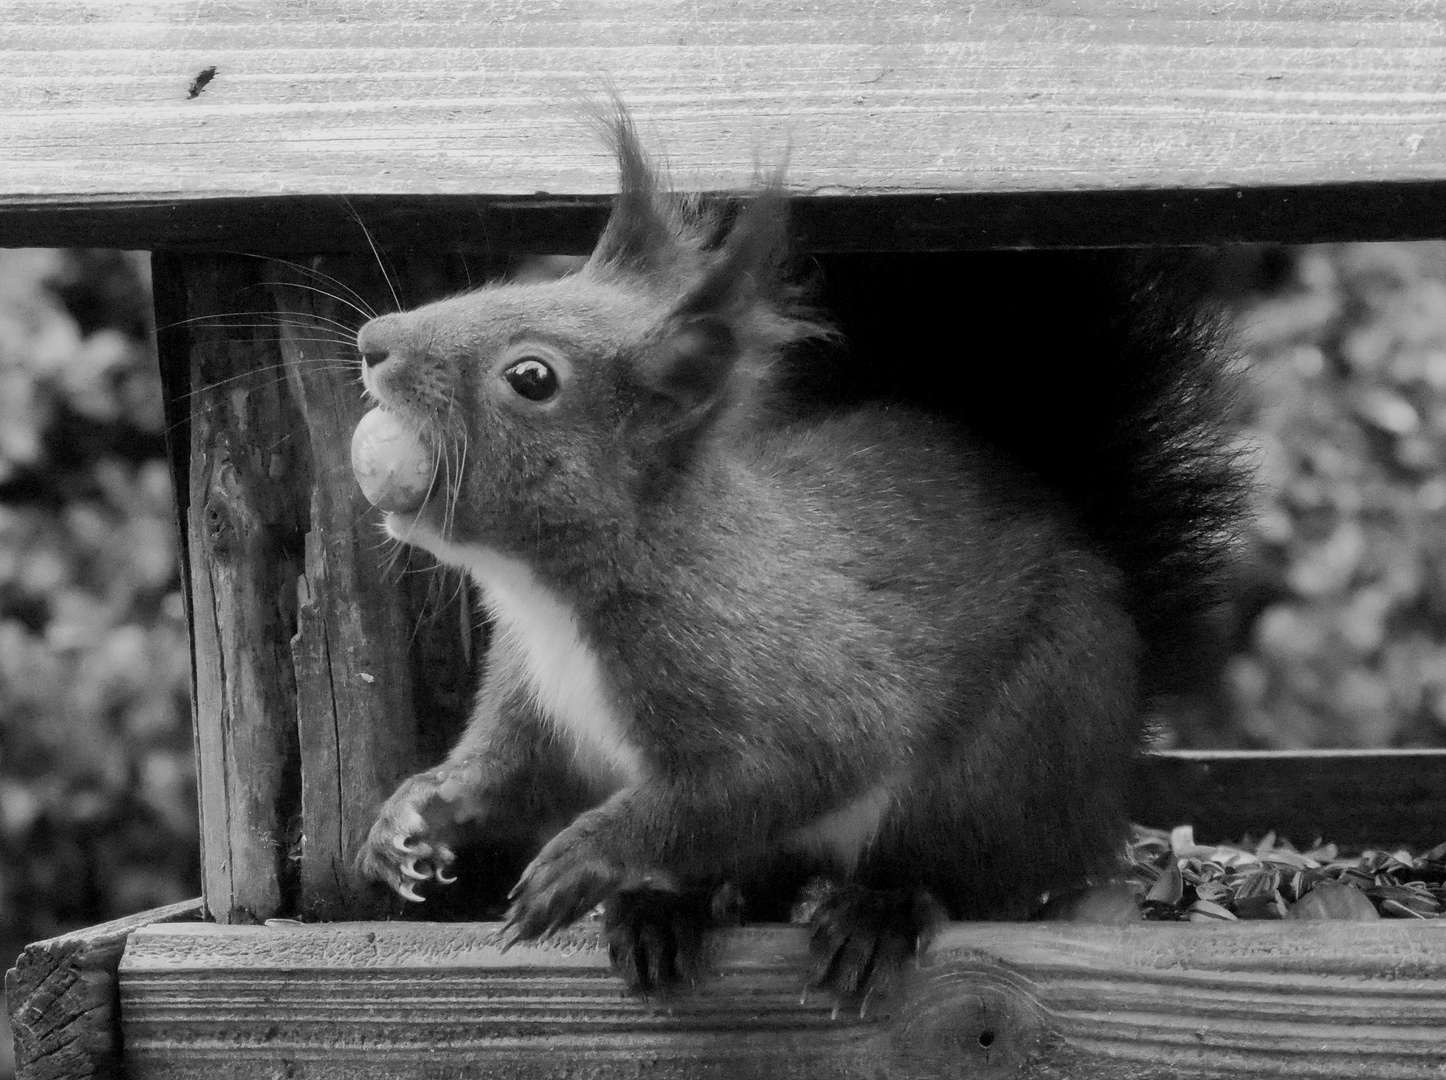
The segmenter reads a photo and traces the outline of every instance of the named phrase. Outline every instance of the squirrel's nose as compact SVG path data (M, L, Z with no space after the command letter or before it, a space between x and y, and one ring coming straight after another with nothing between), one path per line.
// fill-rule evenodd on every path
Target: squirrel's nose
M375 368L395 356L407 351L409 335L407 325L393 316L383 316L364 325L358 333L356 345L366 368Z

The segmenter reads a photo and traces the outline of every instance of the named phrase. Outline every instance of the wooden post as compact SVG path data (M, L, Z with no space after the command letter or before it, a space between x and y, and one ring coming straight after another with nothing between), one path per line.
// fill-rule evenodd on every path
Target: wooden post
M239 256L169 256L156 259L159 338L172 422L189 429L189 439L172 439L173 463L181 491L194 659L194 705L206 905L217 922L252 922L279 915L332 918L374 915L399 905L355 876L353 857L379 803L403 776L442 753L463 722L470 695L473 645L468 590L417 553L400 552L380 534L378 517L357 489L349 467L350 432L363 411L352 336L370 309L385 310L397 304L371 261L350 258L320 267ZM456 273L434 260L403 267L406 282L425 288Z
M220 922L254 921L285 913L291 903L290 852L299 797L293 680L288 645L295 619L296 580L303 560L300 495L309 485L309 462L292 436L300 421L285 389L257 261L240 256L198 255L157 257L158 342L169 399L184 395L190 430L184 494L194 687L193 706L201 827L204 900L210 916Z
M325 273L294 264L268 263L278 313L279 340L290 388L301 410L312 467L304 572L298 580L298 620L292 647L296 684L296 719L300 745L302 835L298 911L306 917L337 918L377 911L387 898L356 878L354 860L379 805L403 777L421 766L410 648L417 626L403 576L413 557L381 532L379 519L356 485L350 467L350 434L364 412L352 335L372 307L356 289L375 276L356 260L338 260Z

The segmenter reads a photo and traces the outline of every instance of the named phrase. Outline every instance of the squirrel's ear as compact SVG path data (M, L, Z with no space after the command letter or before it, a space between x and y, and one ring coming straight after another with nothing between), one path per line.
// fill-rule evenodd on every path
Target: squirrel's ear
M725 401L730 380L744 354L766 344L775 324L767 318L775 290L781 289L777 268L786 237L786 201L776 183L749 198L722 244L711 254L698 280L689 288L663 325L662 332L644 368L644 378L655 391L682 409L683 415L699 422Z
M640 144L631 116L620 102L614 102L615 111L598 122L604 137L614 151L619 165L619 193L613 211L590 259L590 263L646 273L661 266L671 255L676 242L674 216L665 194L660 188L656 172Z
M712 411L712 407L720 401L737 357L738 343L735 333L725 320L716 315L703 313L678 316L671 320L663 337L651 352L644 366L643 375L650 388L676 406L685 417L700 417Z

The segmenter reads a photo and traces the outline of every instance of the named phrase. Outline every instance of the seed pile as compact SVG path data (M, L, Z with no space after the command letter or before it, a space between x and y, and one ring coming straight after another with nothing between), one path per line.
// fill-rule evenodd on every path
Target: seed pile
M1408 851L1367 850L1353 856L1341 856L1335 844L1319 843L1303 852L1272 832L1256 843L1208 845L1196 843L1191 825L1167 831L1137 827L1129 849L1128 887L1136 894L1146 919L1173 921L1302 918L1351 919L1403 918L1438 919L1446 905L1446 842L1416 856Z

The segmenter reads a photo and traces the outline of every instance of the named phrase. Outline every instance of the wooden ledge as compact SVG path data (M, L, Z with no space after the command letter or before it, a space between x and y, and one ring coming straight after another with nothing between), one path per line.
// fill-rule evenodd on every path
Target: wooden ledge
M802 929L769 925L732 932L721 941L717 978L667 1007L625 998L591 932L573 932L548 945L499 950L497 924L349 923L263 927L153 926L135 931L119 967L127 1075L135 1080L165 1077L506 1077L646 1075L660 1077L928 1077L946 1075L1131 1078L1143 1076L1440 1077L1446 1021L1446 922L1288 923L1093 926L1054 924L952 924L911 974L898 1000L870 1003L867 1018L840 1012L820 995L800 1000L808 958Z
M364 235L331 196L377 197L385 206L364 219L420 247L508 241L550 251L549 214L530 213L540 194L592 208L615 187L615 164L579 118L579 101L611 83L634 106L648 142L665 150L679 184L693 190L734 190L788 150L790 183L802 195L850 210L821 209L804 231L815 250L1077 243L1152 243L1223 239L1391 238L1440 232L1446 145L1446 0L1231 0L1106 0L979 4L854 0L814 6L770 0L676 0L408 3L397 0L249 0L83 4L44 0L0 7L0 245L81 243L152 247L303 251L325 232L324 250L368 250ZM447 213L472 195L485 212Z

